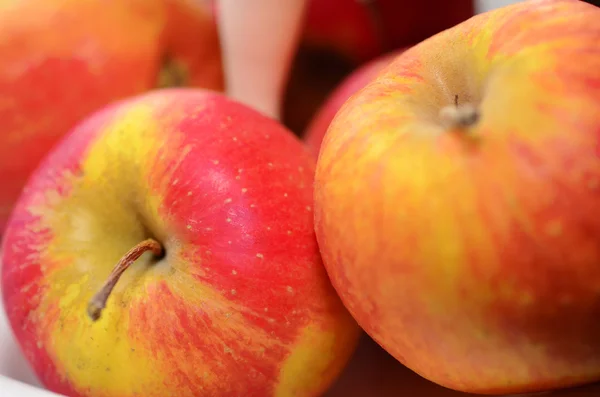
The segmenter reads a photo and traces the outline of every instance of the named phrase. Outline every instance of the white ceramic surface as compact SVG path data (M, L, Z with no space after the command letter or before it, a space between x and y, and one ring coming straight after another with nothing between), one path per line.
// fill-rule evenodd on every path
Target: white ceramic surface
M0 397L56 397L59 395L43 390L38 381L19 350L9 329L4 311L0 309ZM476 12L483 12L495 8L518 2L520 0L476 0Z

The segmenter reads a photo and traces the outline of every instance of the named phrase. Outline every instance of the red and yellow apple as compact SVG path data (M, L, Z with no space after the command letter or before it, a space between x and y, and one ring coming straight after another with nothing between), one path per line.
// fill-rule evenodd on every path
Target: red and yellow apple
M340 83L330 94L324 103L316 113L309 123L307 128L303 135L303 139L317 156L323 138L331 122L339 110L349 98L365 86L377 76L396 56L401 54L403 50L400 50L386 54L368 62L355 70Z
M86 118L53 149L30 178L10 218L3 243L1 280L4 306L15 337L42 383L50 390L70 396L108 397L145 396L318 396L336 379L352 353L361 330L338 298L322 265L314 232L312 206L315 159L295 136L274 120L218 94L203 90L169 89L138 96L110 105Z
M42 158L58 140L84 116L110 102L143 92L155 87L189 85L221 91L223 83L218 35L208 7L194 0L130 0L126 1L78 0L42 0L38 1L9 2L0 7L0 89L0 172L0 233L26 179Z
M346 102L331 124L321 146L315 179L315 227L323 259L335 289L359 324L394 357L424 377L449 388L467 392L498 394L548 390L600 381L600 123L600 9L576 0L530 0L478 15L411 48L395 59L379 76Z

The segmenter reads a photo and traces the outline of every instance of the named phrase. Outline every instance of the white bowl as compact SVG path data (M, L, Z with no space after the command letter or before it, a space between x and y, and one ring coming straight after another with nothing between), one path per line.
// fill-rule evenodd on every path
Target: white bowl
M0 306L0 397L56 397L60 395L52 393L43 389L18 347L11 331L3 308Z

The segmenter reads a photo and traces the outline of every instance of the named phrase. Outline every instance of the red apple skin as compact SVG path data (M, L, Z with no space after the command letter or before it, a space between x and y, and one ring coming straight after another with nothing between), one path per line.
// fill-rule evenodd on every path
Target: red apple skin
M400 50L383 55L359 67L343 80L331 93L322 106L317 112L310 122L303 136L303 138L313 153L318 156L320 146L330 124L339 110L348 99L374 79L395 57L401 54L404 50Z
M475 13L473 0L455 0L451 1L437 0L411 1L385 0L308 0L306 15L306 25L303 36L303 43L328 48L338 52L354 62L359 64L391 51L425 39L430 36L455 25L471 17Z
M223 96L203 90L171 89L138 96L109 106L87 118L56 146L32 175L10 219L3 242L1 282L5 311L18 342L42 383L51 391L77 397L178 396L318 396L334 381L351 355L361 331L332 288L321 261L313 229L312 194L315 160L303 143L277 122ZM95 324L86 315L87 301L98 291L116 262L128 250L149 236L159 240L166 250L166 257L157 261L144 256L127 269L110 296L102 316Z
M11 2L0 9L0 93L0 178L2 185L0 192L0 233L13 206L27 178L42 158L58 140L84 116L110 102L146 91L157 86L161 69L165 67L165 58L169 57L187 72L185 84L209 89L222 90L223 82L218 34L208 7L192 0L131 0L125 1L81 0L42 0L34 1Z
M332 122L322 144L315 179L315 227L324 263L339 295L362 328L399 361L426 378L444 386L464 392L498 394L533 392L585 384L600 380L600 109L600 9L577 0L539 0L523 2L482 14L413 47L398 57L374 80L347 101ZM457 95L459 104L475 104L481 117L474 125L463 129L449 127L441 121L440 110L453 107Z

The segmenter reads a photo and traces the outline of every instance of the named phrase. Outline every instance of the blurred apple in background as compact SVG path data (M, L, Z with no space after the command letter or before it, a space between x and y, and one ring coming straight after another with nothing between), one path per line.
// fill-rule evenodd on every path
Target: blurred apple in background
M318 156L320 146L323 138L331 122L344 103L355 93L365 86L377 76L397 55L401 54L403 50L399 50L383 55L368 62L355 70L338 85L335 89L331 91L326 100L311 120L303 136L304 141L308 144L311 151Z
M303 41L307 46L327 48L340 54L354 64L360 64L389 51L410 45L470 18L475 12L473 0L455 0L451 1L435 0L410 1L405 0L308 0Z
M195 86L218 90L223 88L219 42L216 28L206 5L194 0L139 0L117 1L89 0L40 0L9 2L0 7L0 177L2 184L0 191L0 233L27 177L48 150L78 121L87 114L112 101L157 87L172 86Z
M357 67L381 55L413 44L469 18L474 14L474 2L470 0L445 1L441 0L410 1L392 0L308 0L305 24L300 46L292 67L284 101L282 119L285 125L297 134L302 135L310 121L332 91Z
M439 384L461 391L502 394L542 391L600 381L600 150L600 9L577 0L539 0L521 2L480 15L424 41L395 58L380 75L341 106L322 143L315 181L315 220L320 249L334 286L360 325L391 354L414 371Z
M72 396L116 397L139 396L316 396L326 390L344 368L356 345L360 330L335 293L322 264L314 233L312 203L315 160L303 144L279 123L223 96L202 90L170 89L134 97L105 108L87 118L61 141L33 174L10 219L3 242L1 278L4 307L15 337L42 383L52 391Z

